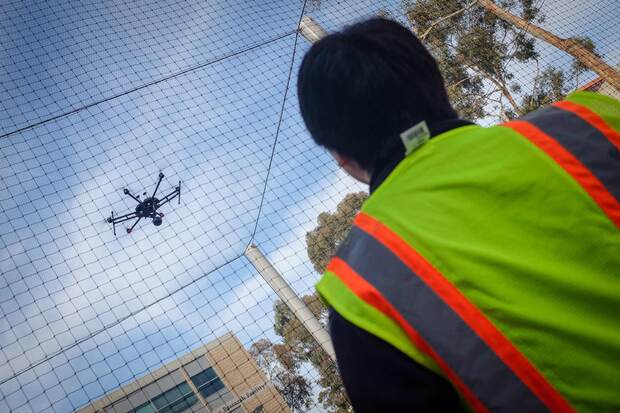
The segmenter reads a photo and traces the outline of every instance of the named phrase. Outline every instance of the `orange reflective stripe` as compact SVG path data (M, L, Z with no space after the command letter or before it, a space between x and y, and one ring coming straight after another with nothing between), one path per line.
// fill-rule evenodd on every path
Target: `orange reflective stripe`
M558 391L554 388L536 368L486 317L482 312L461 293L458 289L415 250L390 229L379 221L364 213L359 213L353 224L369 234L388 249L409 268L467 324L486 344L499 358L541 401L548 409L554 412L574 412L574 410Z
M620 151L620 133L616 131L605 122L599 115L587 108L571 101L562 101L552 104L555 106L564 110L572 112L578 116L605 135L610 142Z
M422 351L427 354L434 360L444 373L474 410L475 412L484 413L490 413L490 412L460 378L407 321L403 317L395 307L372 285L350 267L345 261L338 257L334 257L330 262L327 269L336 275L348 288L365 302L378 310L401 326L414 344Z
M593 173L587 168L572 154L553 138L529 122L520 120L517 120L508 122L502 125L514 130L527 139L543 151L576 180L618 228L620 228L620 203L616 199Z
M398 318L413 328L424 341L442 361L476 397L486 408L501 406L504 413L539 412L550 412L543 403L458 314L437 294L424 282L422 278L381 242L358 226L353 226L347 238L340 246L337 256L346 262L351 269L374 288L381 295L382 299L390 304L398 314ZM499 387L504 391L496 391Z

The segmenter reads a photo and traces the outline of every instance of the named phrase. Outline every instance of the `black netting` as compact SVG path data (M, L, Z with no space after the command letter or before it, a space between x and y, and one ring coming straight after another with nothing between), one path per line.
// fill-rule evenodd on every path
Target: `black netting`
M174 1L4 2L0 7L1 70L0 119L0 312L0 412L132 411L249 411L262 403L264 411L283 411L286 402L298 411L347 411L347 403L330 358L305 332L245 255L247 247L254 243L324 324L324 311L314 294L318 263L307 251L320 212L334 213L346 195L366 190L338 169L328 153L313 144L300 117L296 93L296 75L301 59L311 45L297 29L302 16L310 16L329 32L377 13L398 20L422 35L430 26L411 17L413 8L434 1L266 0ZM469 61L461 79L455 77L447 87L459 88L473 78L480 82L477 89L465 89L483 108L473 119L490 125L532 109L545 73L561 73L560 94L594 83L598 74L577 65L571 56L541 40L534 40L535 59L514 57L521 38L532 39L527 30L508 27L502 41L508 55L495 78ZM542 0L533 2L539 14L530 22L563 37L589 41L603 60L613 66L620 62L620 6L613 1L573 2ZM157 194L164 197L180 184L180 196L161 207L163 225L153 227L151 218L142 219L129 235L126 230L132 220L113 226L105 219L134 211L137 202L123 193L124 187L144 201L155 188L159 171L165 174ZM453 0L437 13L439 17L455 12L448 5L465 8L455 16L474 20L481 6ZM445 30L447 42L457 41L449 19L432 28L427 40ZM210 347L220 337L235 337L220 347ZM276 391L266 390L261 383L274 383ZM358 205L360 198L350 197L343 202ZM513 10L523 15L522 1Z

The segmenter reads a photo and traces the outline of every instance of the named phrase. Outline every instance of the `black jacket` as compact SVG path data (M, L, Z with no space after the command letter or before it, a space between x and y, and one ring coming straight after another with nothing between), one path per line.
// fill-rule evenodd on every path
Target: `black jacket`
M464 412L456 392L448 381L415 361L388 343L361 329L350 323L334 311L330 309L329 318L330 333L337 355L337 362L344 385L356 413L360 413L443 412Z
M349 322L331 308L329 314L329 326L332 339L336 352L339 370L348 395L356 413L373 412L459 412L464 411L458 395L452 386L446 379L416 362L390 344L359 328ZM381 184L404 157L404 147L399 147L390 159L375 168L370 184L371 193ZM461 120L453 120L428 126L432 137L454 128L471 124Z

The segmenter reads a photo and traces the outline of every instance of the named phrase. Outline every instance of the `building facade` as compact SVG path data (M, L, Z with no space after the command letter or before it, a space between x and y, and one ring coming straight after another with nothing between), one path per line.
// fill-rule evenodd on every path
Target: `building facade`
M127 384L80 409L77 413L255 413L287 412L291 411L275 387L269 382L252 357L233 334L228 333L131 383Z

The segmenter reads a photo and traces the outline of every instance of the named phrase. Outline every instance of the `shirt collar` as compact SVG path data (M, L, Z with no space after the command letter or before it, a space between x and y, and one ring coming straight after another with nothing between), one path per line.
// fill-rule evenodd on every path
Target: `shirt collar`
M369 185L369 192L372 194L390 174L394 169L405 157L405 151L403 145L397 145L391 156L390 156L383 162L379 163L371 175L371 179ZM473 125L474 123L466 120L458 119L452 119L444 121L427 124L432 138L453 129L464 126Z

